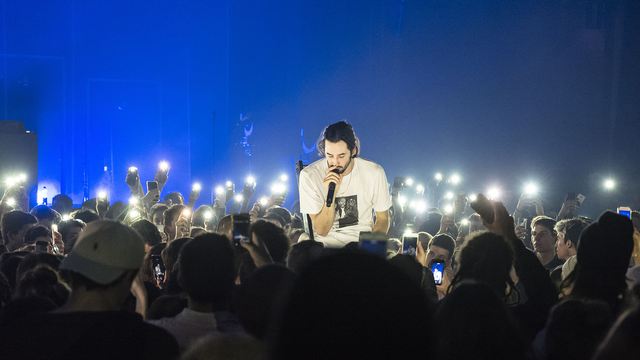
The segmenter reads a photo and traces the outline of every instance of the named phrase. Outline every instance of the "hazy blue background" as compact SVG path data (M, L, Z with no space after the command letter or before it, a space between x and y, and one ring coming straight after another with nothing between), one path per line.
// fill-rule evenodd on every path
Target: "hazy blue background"
M495 184L504 188L506 202L514 202L525 181L539 181L548 210L557 210L566 191L586 194L585 213L593 216L605 206L639 205L637 188L640 118L640 5L634 0L446 0L204 1L2 0L2 73L0 111L1 118L24 121L26 128L39 134L39 186L48 186L50 197L59 192L70 194L78 204L86 194L94 198L98 188L110 188L111 199L125 198L128 192L124 180L128 166L139 166L143 181L152 180L158 161L166 159L172 166L166 190L188 193L192 181L204 183L201 203L211 202L211 187L232 178L238 187L249 172L249 158L242 146L241 118L255 129L250 137L251 171L258 180L257 195L268 193L271 182L283 171L293 176L292 164L303 155L301 132L310 147L324 126L343 118L352 123L362 143L362 156L383 164L390 182L398 175L408 175L425 180L437 172L461 174L464 182L458 187L472 194ZM621 186L612 193L603 193L600 183L612 175Z

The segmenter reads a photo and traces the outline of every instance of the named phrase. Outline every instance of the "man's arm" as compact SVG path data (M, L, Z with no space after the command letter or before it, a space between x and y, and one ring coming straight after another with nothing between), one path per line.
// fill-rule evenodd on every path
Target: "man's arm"
M388 210L384 210L386 211L377 212L376 210L376 222L373 228L372 232L378 232L382 233L387 234L389 227L389 215Z
M320 213L316 214L309 214L312 222L313 227L317 233L321 236L327 236L332 227L335 215L335 203L330 207L324 206Z

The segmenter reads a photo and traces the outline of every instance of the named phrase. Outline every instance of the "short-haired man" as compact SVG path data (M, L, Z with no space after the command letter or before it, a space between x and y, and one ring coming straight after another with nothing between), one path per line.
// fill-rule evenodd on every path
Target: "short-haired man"
M360 158L360 146L351 125L343 121L328 126L321 135L318 142L319 155L326 158L317 161L305 168L300 175L300 208L302 213L309 214L312 221L313 229L316 234L315 239L330 247L341 247L350 242L358 241L360 232L369 231L387 233L389 225L389 215L388 211L391 206L391 199L388 192L389 185L383 168L376 163ZM335 185L335 190L331 199L327 199L331 182ZM377 218L374 223L373 210Z
M4 214L2 217L1 224L2 238L7 251L12 252L23 246L25 234L29 228L33 227L37 222L36 216L18 210L14 210Z
M563 278L571 272L576 263L577 247L581 233L587 226L589 224L581 219L575 219L560 220L555 226L555 230L557 234L557 239L555 244L557 256L559 259L565 261L565 263L562 268L562 276Z
M549 217L545 216L536 216L531 223L531 233L533 250L541 263L547 270L551 271L563 264L563 261L558 258L555 247L556 241L556 233L555 229L556 221Z
M72 281L72 289L66 304L50 313L36 314L15 322L0 330L0 347L3 359L47 358L52 359L174 359L178 356L178 346L176 340L164 330L144 322L140 315L120 308L130 293L133 281L138 273L145 254L143 241L134 230L120 223L99 220L88 224L77 241L73 249L60 265L60 269L68 270ZM34 342L34 328L38 333Z
M188 307L174 317L166 318L149 322L165 329L175 336L182 351L186 350L194 341L209 334L236 332L241 332L242 327L238 319L227 311L229 292L234 288L234 268L233 251L229 242L225 236L218 234L208 233L190 240L182 246L179 254L178 265L180 270L178 274L178 282L187 293Z
M36 205L30 212L30 214L35 216L38 221L37 225L41 225L51 230L51 225L60 221L61 217L59 213L53 209L45 205Z

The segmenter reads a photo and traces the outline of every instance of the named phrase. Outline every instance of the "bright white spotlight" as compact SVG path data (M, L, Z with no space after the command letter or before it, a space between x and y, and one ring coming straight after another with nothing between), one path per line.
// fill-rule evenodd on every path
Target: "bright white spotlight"
M497 188L491 188L487 193L488 197L493 200L497 199L500 195L500 190Z
M477 196L475 195L470 195L469 198L470 201L475 201L477 198Z
M615 183L614 180L611 179L607 179L604 184L604 185L607 190L611 190L615 187Z
M460 182L460 176L456 174L452 175L450 179L451 183L456 184Z
M222 186L218 186L216 189L216 194L219 195L223 194L224 192L224 188Z
M247 179L247 184L251 185L255 184L255 178L251 176L250 175Z
M536 195L538 191L538 188L536 184L532 183L525 185L525 193L529 195Z
M132 173L137 171L138 170L137 167L129 167L128 171Z
M183 217L188 219L191 215L191 211L189 209L185 209L184 211L183 209L182 215Z
M427 206L426 202L422 201L420 201L419 203L418 201L416 208L417 212L422 213L426 211L427 210Z
M272 191L272 193L278 193L280 194L285 192L286 188L284 184L277 183L279 184L274 184L271 189Z
M398 199L399 202L401 206L405 206L406 202L406 198L402 196L401 195Z
M194 191L198 191L197 192L201 191L201 184L199 183L194 183L192 187L193 192Z
M16 178L11 177L6 179L6 183L8 187L14 186L16 184L17 180Z
M129 203L133 205L138 205L139 203L139 202L138 198L132 197L131 199L130 197L130 201Z
M160 170L164 171L168 170L169 166L169 164L165 161L163 161L159 163L159 166Z
M441 173L437 173L436 175L435 173L435 179L439 181L442 180L442 175Z
M451 205L446 205L444 208L445 213L447 213L448 214L453 212L453 206Z
M11 198L7 199L7 204L10 206L15 206L16 204L16 200L14 198Z
M452 192L447 192L445 196L446 196L447 199L453 199L454 195Z
M25 182L27 179L27 175L23 173L24 174L20 174L19 176L19 180L23 182Z
M132 210L129 214L131 219L135 219L140 217L140 212L136 210Z
M416 189L418 193L423 193L424 191L425 190L423 185L417 185Z
M227 181L226 184L227 187L231 187L233 184L231 181Z
M64 214L66 215L62 215L64 216L62 217L64 221L70 220L70 215L68 214Z
M204 217L207 221L208 220L212 218L212 213L209 211L208 211L204 213Z
M280 181L285 182L288 180L288 176L285 174L281 174L279 178Z
M262 206L264 206L268 205L269 199L266 197L262 197L260 200L261 207Z
M461 225L466 226L470 223L469 222L467 219L463 219L462 221L461 219Z
M99 191L98 194L98 198L104 199L108 196L107 195L106 191Z
M240 194L237 194L234 199L235 199L236 202L242 202L243 198L244 197Z
M406 185L408 186L412 186L414 181L413 180L412 178L407 178L405 182Z

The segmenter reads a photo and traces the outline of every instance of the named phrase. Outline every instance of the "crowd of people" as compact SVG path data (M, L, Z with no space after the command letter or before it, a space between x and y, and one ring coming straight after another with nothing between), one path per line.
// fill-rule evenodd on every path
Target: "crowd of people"
M159 168L154 180L158 187L144 192L136 172L126 175L132 199L110 203L104 196L88 200L76 208L67 195L56 195L50 206L40 204L29 210L26 190L19 182L7 188L0 203L2 245L0 249L0 359L382 359L636 359L640 354L640 236L640 212L632 211L628 216L605 210L597 220L579 216L579 201L569 196L557 216L546 216L538 198L524 192L512 214L498 201L490 201L490 212L475 211L461 192L449 208L432 207L419 212L415 203L404 205L400 199L407 180L397 177L390 187L380 166L359 158L359 143L350 126L341 121L326 128L320 140L323 159L300 173L300 201L291 211L283 207L284 199L278 192L251 205L252 186L242 187L243 202L236 204L233 186L213 204L195 207L200 190L193 188L186 203L180 193L161 194L168 179L168 168ZM385 234L386 250L382 257L361 247L363 234ZM405 238L417 236L417 251L403 252ZM435 205L438 183L434 182L423 195ZM432 270L435 262L443 265L436 282Z

